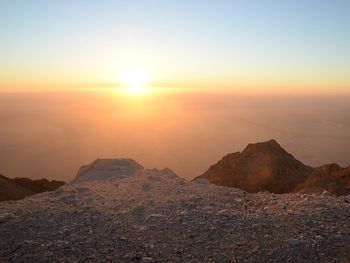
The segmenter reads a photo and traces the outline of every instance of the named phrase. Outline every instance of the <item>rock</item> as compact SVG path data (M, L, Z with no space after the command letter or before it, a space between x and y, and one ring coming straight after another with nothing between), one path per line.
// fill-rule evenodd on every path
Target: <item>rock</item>
M324 190L321 195L324 196L330 196L331 195L330 192L329 192L326 190Z
M170 210L170 211L175 209L176 208L176 204L172 201L168 201L164 206L164 207L166 210Z
M183 216L188 216L189 214L190 213L186 210L184 210L180 212L180 215Z
M194 179L194 181L203 178L214 184L238 188L250 192L268 191L274 193L286 193L293 192L299 184L305 181L308 176L312 173L313 169L305 165L296 159L282 148L275 140L271 140L265 142L250 144L241 152L231 153L225 156L218 162L210 167L205 173Z
M209 181L207 179L203 178L197 178L193 180L193 182L199 184L204 185L208 185L209 183Z
M78 183L86 181L102 180L110 178L114 178L118 177L121 178L127 176L134 175L138 171L143 169L143 167L135 161L131 159L126 159L122 158L120 159L98 159L91 163L80 168L76 177L71 183Z
M282 148L275 140L270 140L263 142L250 144L241 152L236 152L228 154L211 167L203 174L193 179L194 183L201 179L207 179L210 183L225 186L238 188L250 192L260 192L267 191L273 193L298 193L321 194L326 190L332 195L346 195L350 194L350 167L343 168L336 164L330 164L314 168L304 164ZM325 193L323 196L329 195Z
M290 239L287 241L289 245L293 247L297 247L301 245L302 243L300 240L296 239Z
M1 214L0 215L0 223L5 223L10 220L16 217L12 214L10 213L3 213Z
M142 257L141 262L142 263L150 263L154 262L154 259L150 257Z
M301 201L306 202L313 200L314 197L312 195L304 194L302 196L300 196L304 199Z
M230 212L226 209L221 209L223 210L218 211L218 215L222 215L229 216L230 214Z
M346 181L342 181L342 179L336 175L331 170L328 174L327 169L315 168L308 178L296 188L296 191L300 193L319 194L323 196L336 195L346 195L350 193ZM350 174L349 177L350 179Z
M344 202L349 203L350 203L350 195L344 197Z
M160 214L153 214L149 216L148 215L147 219L153 219L164 218L167 216Z
M27 196L31 196L40 193L48 191L53 191L57 189L61 186L66 183L62 181L55 181L57 180L50 181L46 179L33 180L28 178L15 178L13 179L0 175L0 201L19 200L24 198Z
M151 188L151 184L148 182L144 182L142 186L143 191L149 191Z
M285 203L283 201L279 200L278 200L276 204L276 206L280 209L286 209L287 207Z
M159 176L150 176L149 175L148 180L152 182L157 182L161 181L161 177Z
M167 168L165 168L161 170L162 174L170 177L178 177L175 172L174 173L171 169Z

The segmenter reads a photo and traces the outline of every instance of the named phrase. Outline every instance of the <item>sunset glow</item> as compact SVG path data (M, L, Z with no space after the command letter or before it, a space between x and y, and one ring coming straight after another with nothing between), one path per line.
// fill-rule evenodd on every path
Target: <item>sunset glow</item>
M150 75L142 68L132 67L134 68L129 68L123 71L121 77L122 82L130 86L136 86L145 85L149 82L150 78Z
M350 262L350 0L171 0L0 0L0 263L15 262L204 262Z
M150 92L151 88L150 89L149 83L151 78L149 73L144 69L141 67L129 67L122 71L120 80L124 88L123 90L128 93L137 94L142 94Z
M1 1L0 6L2 13L0 17L0 91L67 90L79 86L79 90L103 83L113 83L128 87L129 91L138 94L146 91L145 84L158 82L165 87L175 87L187 92L192 91L244 93L271 93L280 94L349 93L350 81L349 67L350 55L349 18L350 1L268 1L268 3L240 1L175 1L107 1L102 4L98 1L85 2L79 1L58 2L26 1Z

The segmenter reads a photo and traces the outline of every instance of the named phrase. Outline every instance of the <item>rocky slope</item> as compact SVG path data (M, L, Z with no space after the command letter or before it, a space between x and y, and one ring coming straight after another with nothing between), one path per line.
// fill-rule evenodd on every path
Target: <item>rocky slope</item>
M344 168L341 168L337 165L341 169L337 172L330 170L324 168L334 165L332 164L329 165L325 165L314 169L312 174L308 176L308 178L295 189L295 192L304 193L327 193L337 195L345 195L349 194L349 189L350 183L346 180L350 180L350 173L345 174L342 178L340 175Z
M285 150L274 140L263 142L250 144L241 152L232 153L227 155L217 163L213 165L203 174L193 180L203 178L214 184L225 186L234 187L250 192L268 191L274 193L291 193L295 192L308 193L321 193L325 191L337 195L344 195L349 194L350 182L350 168L342 168L336 164L330 164L315 168L305 165Z
M17 178L11 179L0 174L0 201L17 200L23 199L24 197L47 191L52 191L65 184L64 182L60 181L52 180L54 181L49 181L46 179L34 180L27 178Z
M90 173L95 170L91 166L86 173L79 171L80 182L75 181L54 191L31 196L19 201L0 202L0 262L247 262L348 262L350 258L350 197L340 197L300 194L270 194L266 192L248 193L238 189L210 184L205 180L190 182L180 178L168 169L161 170L151 169L138 169L139 165L135 161L121 167L115 164L126 162L97 160L94 164L96 168L93 178ZM104 173L101 180L96 171L101 170L109 170L107 178ZM127 175L118 173L121 169L128 171L136 168L135 172Z

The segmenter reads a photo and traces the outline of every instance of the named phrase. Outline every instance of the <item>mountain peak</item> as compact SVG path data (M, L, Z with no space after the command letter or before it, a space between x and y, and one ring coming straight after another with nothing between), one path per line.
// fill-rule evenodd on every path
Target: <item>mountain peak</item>
M261 152L264 153L268 152L272 153L276 153L285 154L287 153L280 145L276 140L272 139L267 141L261 142L248 144L244 150L242 152L243 155L257 154Z

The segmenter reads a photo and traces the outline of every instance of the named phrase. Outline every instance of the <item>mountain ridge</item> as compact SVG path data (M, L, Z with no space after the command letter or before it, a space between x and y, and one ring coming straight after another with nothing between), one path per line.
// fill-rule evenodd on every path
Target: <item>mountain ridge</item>
M0 174L0 201L19 200L29 196L48 191L54 191L59 187L65 184L65 182L61 181L54 180L50 181L46 179L33 180L29 178L15 177L17 178L12 179Z

